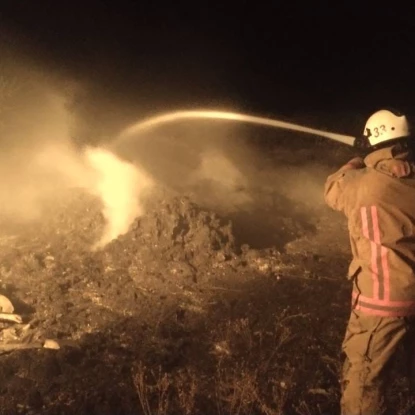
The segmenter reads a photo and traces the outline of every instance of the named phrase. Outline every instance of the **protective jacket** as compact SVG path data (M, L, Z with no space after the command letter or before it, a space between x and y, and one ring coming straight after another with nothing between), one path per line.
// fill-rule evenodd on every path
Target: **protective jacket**
M327 178L324 195L326 203L333 209L343 212L347 216L353 258L349 267L348 277L353 280L353 290L352 307L366 313L381 316L400 316L415 315L415 164L409 152L396 155L394 147L388 147L370 153L364 160L364 167L356 169L342 168Z

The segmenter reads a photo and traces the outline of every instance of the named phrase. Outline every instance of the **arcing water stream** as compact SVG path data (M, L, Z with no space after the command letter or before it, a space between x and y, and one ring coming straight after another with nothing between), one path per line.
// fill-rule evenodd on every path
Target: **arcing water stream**
M172 112L155 116L136 123L122 131L117 141L117 143L126 139L134 133L138 133L155 126L165 123L185 119L212 119L238 121L292 130L325 137L351 146L354 145L355 137L316 129L278 120L232 112L208 110L190 110L188 111L182 111Z

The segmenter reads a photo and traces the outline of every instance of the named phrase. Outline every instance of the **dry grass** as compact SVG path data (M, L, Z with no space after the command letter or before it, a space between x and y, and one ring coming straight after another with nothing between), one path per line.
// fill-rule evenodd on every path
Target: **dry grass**
M169 391L171 387L171 379L167 373L162 373L160 367L156 374L152 371L148 371L146 367L140 363L136 369L133 379L135 385L142 410L144 415L161 415L168 414L169 404Z
M169 372L160 369L155 373L141 363L134 368L133 379L142 411L146 415L165 415L174 413L187 414L206 413L206 401L212 412L222 415L246 415L250 414L283 415L288 401L295 387L295 368L287 364L277 363L289 342L295 339L287 323L290 320L303 317L302 315L282 316L274 321L274 331L255 330L250 320L245 318L228 321L215 329L215 339L210 348L214 366L206 369L206 374L202 375L190 367L182 368Z

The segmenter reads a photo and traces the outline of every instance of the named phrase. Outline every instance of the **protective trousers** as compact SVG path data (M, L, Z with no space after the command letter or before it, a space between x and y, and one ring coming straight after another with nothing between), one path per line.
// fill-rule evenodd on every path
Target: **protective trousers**
M385 399L385 394L389 379L390 371L397 350L403 346L408 365L408 374L412 391L415 391L415 321L414 317L407 318L403 317L383 317L364 314L354 309L351 314L343 344L343 350L346 356L343 371L341 385L342 389L341 408L341 415L383 415L389 413Z

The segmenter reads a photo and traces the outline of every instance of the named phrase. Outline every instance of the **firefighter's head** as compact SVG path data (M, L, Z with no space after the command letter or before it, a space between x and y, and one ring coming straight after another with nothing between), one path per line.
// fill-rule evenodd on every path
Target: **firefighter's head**
M364 128L363 134L361 138L355 141L355 145L360 148L370 151L376 150L380 148L391 146L398 144L404 147L413 146L410 131L409 124L406 116L394 110L389 110L383 109L376 112L369 117Z

